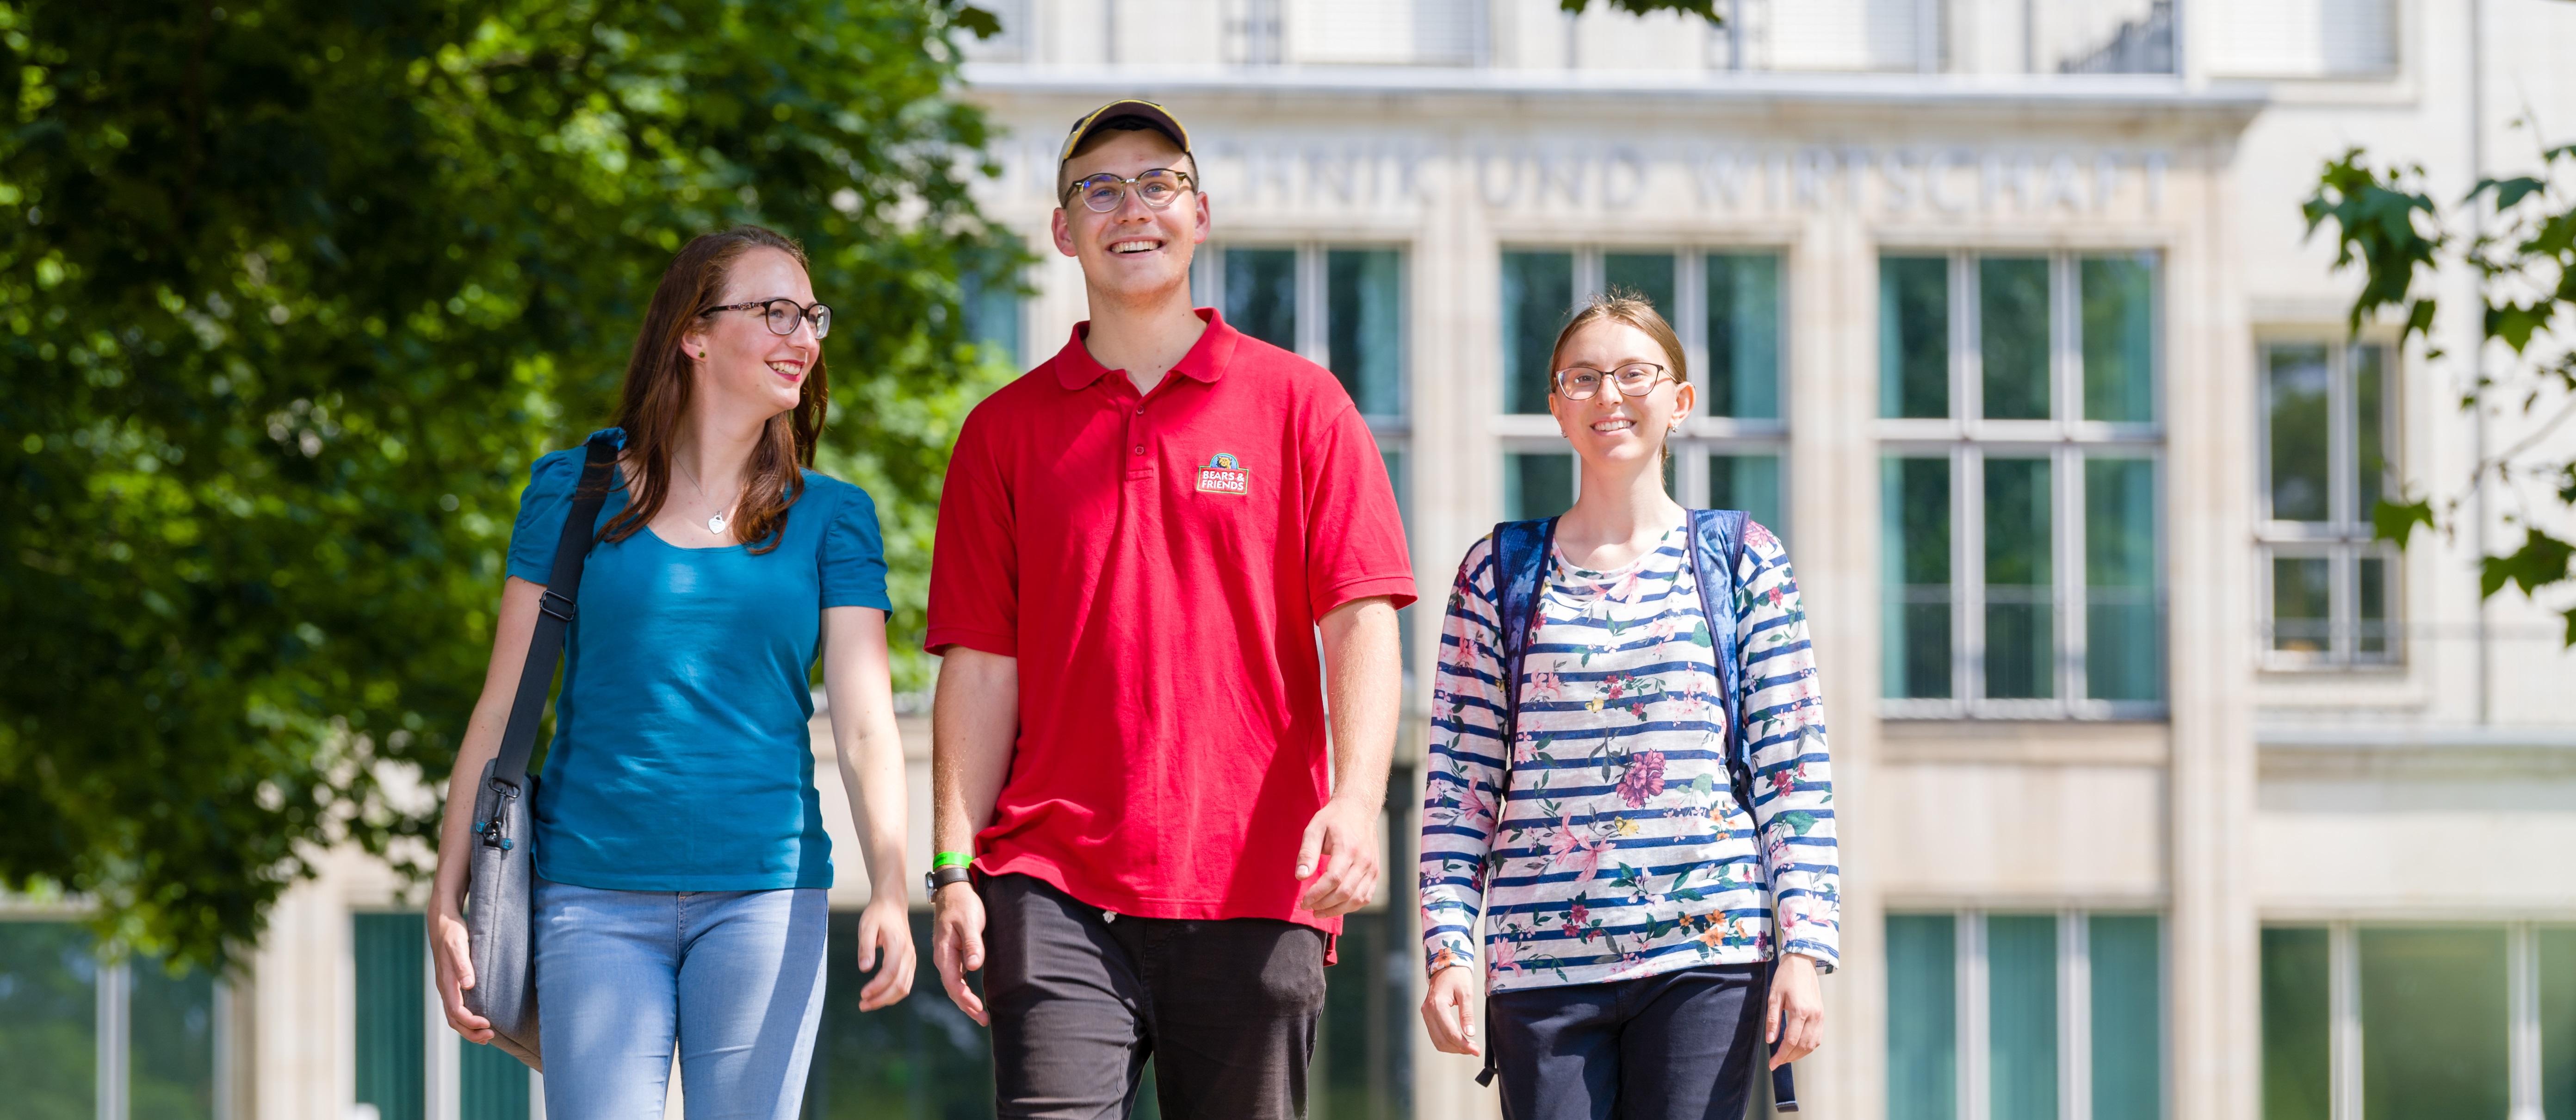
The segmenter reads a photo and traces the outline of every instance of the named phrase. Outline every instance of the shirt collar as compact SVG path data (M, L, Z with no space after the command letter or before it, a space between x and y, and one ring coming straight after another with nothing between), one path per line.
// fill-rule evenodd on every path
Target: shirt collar
M1226 324L1216 308L1206 307L1193 310L1208 326L1200 338L1169 372L1206 384L1213 384L1221 378L1230 365L1240 333ZM1111 372L1090 354L1085 344L1089 321L1075 324L1068 341L1053 361L1060 386L1069 391L1077 391L1092 385Z

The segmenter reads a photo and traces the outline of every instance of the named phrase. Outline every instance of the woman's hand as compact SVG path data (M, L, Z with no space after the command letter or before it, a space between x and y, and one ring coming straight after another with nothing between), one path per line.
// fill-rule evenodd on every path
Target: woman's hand
M489 1020L465 1010L461 994L475 985L468 929L455 907L445 905L433 906L427 917L429 942L432 949L435 980L448 1024L469 1042L488 1044L494 1035Z
M860 1010L873 1011L901 1002L910 992L917 966L905 893L899 889L878 892L861 914L858 929L857 965L862 972L874 969L878 972L860 992Z
M1815 961L1807 956L1790 953L1781 955L1770 984L1765 1030L1765 1040L1778 1044L1768 1066L1774 1069L1813 1053L1823 1042L1824 1011Z
M1428 993L1421 1007L1421 1014L1435 1048L1440 1052L1471 1056L1482 1056L1476 1038L1474 1003L1479 993L1472 967L1461 964L1444 968L1431 976Z

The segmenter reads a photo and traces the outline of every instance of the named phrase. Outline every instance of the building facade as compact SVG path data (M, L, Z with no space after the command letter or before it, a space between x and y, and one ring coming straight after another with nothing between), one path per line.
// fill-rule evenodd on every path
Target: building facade
M1547 343L1577 300L1614 285L1649 296L1677 326L1704 404L1678 445L1670 482L1685 504L1745 507L1783 536L1802 578L1832 720L1844 857L1844 968L1827 980L1829 1046L1799 1068L1808 1113L1875 1120L2576 1118L2576 665L2551 604L2480 595L2476 558L2558 507L2545 488L2467 487L2478 462L2566 455L2576 439L2509 399L2464 413L2460 398L2508 367L2454 310L2430 342L2344 325L2356 283L2298 214L2324 161L2360 144L2382 162L2420 162L2445 201L2576 136L2576 3L2541 0L1721 0L1724 28L1683 16L1565 15L1552 0L1011 0L998 38L968 45L967 93L1005 126L984 205L1043 257L1015 299L1005 277L979 284L982 329L1033 365L1086 316L1079 271L1047 241L1055 147L1076 116L1117 95L1161 101L1190 123L1214 222L1195 286L1237 326L1331 367L1374 426L1407 518L1422 595L1436 606L1466 548L1496 521L1562 510L1578 482L1543 401ZM253 969L228 985L40 967L80 955L57 922L7 922L4 967L42 977L93 1094L59 1115L140 1115L165 1066L216 1116L527 1116L524 1073L444 1034L422 991L417 913L395 880L352 855L283 904ZM1389 904L1353 919L1320 1048L1319 1117L1495 1116L1470 1062L1430 1053L1413 1011L1422 987L1408 880L1414 805L1391 805ZM903 1009L861 1018L837 992L817 1065L814 1116L985 1115L982 1037L927 982ZM2460 531L2374 542L2371 506L2392 495L2459 499ZM1415 686L1397 773L1418 795L1428 698ZM1437 614L1407 618L1408 680L1430 680ZM927 860L927 757L914 759L916 854ZM2477 294L2455 269L2437 294L2456 310Z

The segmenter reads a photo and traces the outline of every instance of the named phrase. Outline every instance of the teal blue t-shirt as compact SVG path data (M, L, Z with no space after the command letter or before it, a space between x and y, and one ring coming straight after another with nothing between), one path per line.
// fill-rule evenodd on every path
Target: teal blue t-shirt
M680 549L647 529L593 548L580 583L551 744L533 804L537 873L552 881L600 889L651 891L729 891L831 887L830 847L812 774L810 672L820 644L821 610L844 605L890 610L879 526L870 496L853 485L808 470L774 549L755 556L746 545ZM586 452L574 447L537 460L512 533L507 574L544 584ZM621 473L599 516L601 527L625 507L627 482Z

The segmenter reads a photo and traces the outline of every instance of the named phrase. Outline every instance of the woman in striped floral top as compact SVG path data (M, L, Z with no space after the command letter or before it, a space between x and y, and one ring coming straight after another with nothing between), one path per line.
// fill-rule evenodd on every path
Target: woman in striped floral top
M1557 339L1549 407L1582 463L1579 501L1557 521L1518 681L1517 734L1505 766L1503 656L1494 539L1478 542L1463 559L1444 625L1421 847L1420 898L1431 983L1423 1017L1439 1050L1475 1055L1476 919L1484 916L1484 984L1506 1118L1741 1116L1760 1039L1777 1041L1770 1066L1798 1058L1820 1042L1822 1011L1817 976L1837 961L1838 871L1825 726L1803 611L1780 541L1748 518L1731 606L1740 672L1741 729L1727 728L1711 631L1693 575L1686 511L1664 492L1659 459L1695 401L1677 338L1647 302L1606 296L1580 312ZM1752 805L1739 803L1726 764L1738 730L1751 742Z

